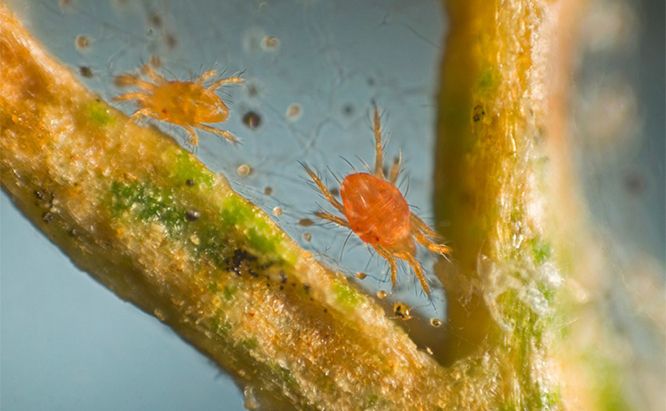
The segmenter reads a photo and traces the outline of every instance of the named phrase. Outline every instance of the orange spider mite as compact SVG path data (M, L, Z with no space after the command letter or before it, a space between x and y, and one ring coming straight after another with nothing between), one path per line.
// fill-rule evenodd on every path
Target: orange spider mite
M423 269L416 257L416 242L433 252L445 256L450 254L450 248L440 242L440 236L421 219L412 213L404 197L395 185L400 172L400 157L396 158L389 171L388 179L384 176L380 116L375 106L373 124L376 156L373 174L363 172L350 174L345 177L340 188L341 203L333 196L317 175L308 167L303 165L310 177L324 196L345 218L322 211L314 213L319 217L351 229L360 239L374 248L378 254L387 260L390 266L392 286L395 287L397 280L397 258L406 261L412 268L426 294L430 296L430 288L426 280Z
M206 86L205 83L217 74L215 70L206 71L194 81L170 81L161 76L150 65L143 65L140 71L153 82L142 80L139 76L131 74L123 74L116 77L115 82L118 87L137 87L140 91L122 94L114 98L115 101L122 101L135 100L140 108L130 116L134 119L145 116L177 125L185 129L189 136L189 141L192 146L198 146L198 137L195 130L197 128L220 136L231 142L238 142L237 138L227 130L222 130L203 123L222 123L228 118L229 109L222 99L216 94L216 90L222 86L242 83L243 79L238 76L222 78L217 80Z

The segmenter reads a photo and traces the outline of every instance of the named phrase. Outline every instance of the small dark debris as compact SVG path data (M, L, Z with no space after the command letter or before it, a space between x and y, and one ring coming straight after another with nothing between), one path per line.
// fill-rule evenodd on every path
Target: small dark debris
M309 293L309 292L311 288L312 287L308 284L303 284L304 291L307 293Z
M484 117L486 113L484 107L481 105L476 105L473 110L473 120L474 122L478 122Z
M624 184L626 191L633 195L640 195L645 191L646 187L646 183L645 179L642 175L635 173L629 173L624 178Z
M170 49L174 49L177 45L177 41L176 37L172 34L171 33L167 33L165 37L165 42L168 48Z
M287 281L287 277L285 273L284 272L280 272L279 274L280 280L279 280L281 284L285 284Z
M79 69L80 75L86 78L92 78L94 74L93 73L92 69L88 66L80 66Z
M352 104L345 104L342 108L343 115L350 116L354 113L354 108Z
M284 286L282 285L280 285L279 288L279 290L284 290Z
M83 35L77 35L75 39L75 44L77 48L77 49L82 50L86 49L90 46L91 42L89 38Z
M47 224L53 221L55 217L55 214L51 212L44 212L42 216L42 221Z
M314 221L308 218L303 218L298 221L298 224L305 227L312 226L314 223Z
M39 190L35 190L34 193L35 197L40 200L43 200L45 196L45 193L43 191Z
M235 273L240 276L246 272L255 277L259 275L253 270L249 267L257 261L257 257L243 250L235 250L234 254L231 258L227 260L227 266L229 270Z
M186 185L191 187L195 185L195 181L192 179L187 179L185 182Z
M190 221L195 221L200 218L200 214L198 211L194 210L188 210L187 212L186 210L185 216L186 220L192 222Z
M268 186L266 188L265 186L264 193L265 195L270 196L273 192L273 191L272 187Z
M258 89L256 85L257 84L249 84L247 87L247 92L250 97L254 97L258 95L259 93Z
M257 113L253 111L248 111L250 112L245 113L242 118L242 122L249 128L251 129L255 129L259 127L261 124L261 120L262 122L261 116Z
M163 27L162 26L162 19L160 15L156 13L152 13L149 17L149 23L153 26L157 28Z
M339 189L337 187L333 187L329 189L330 193L334 196L339 196Z

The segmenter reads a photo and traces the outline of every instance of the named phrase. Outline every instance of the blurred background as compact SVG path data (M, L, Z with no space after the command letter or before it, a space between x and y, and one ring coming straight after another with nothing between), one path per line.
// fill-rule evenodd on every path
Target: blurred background
M242 71L247 84L221 90L231 109L231 118L221 126L243 139L237 148L215 136L202 132L197 154L212 170L224 174L237 190L268 212L301 245L316 252L321 260L353 277L360 270L369 276L358 283L372 294L390 288L385 264L345 230L319 223L311 213L327 204L307 181L299 160L319 171L331 189L351 170L362 170L374 160L370 115L372 100L381 107L388 161L401 152L405 163L399 186L414 209L432 223L431 192L438 67L444 48L446 18L440 1L359 1L157 0L7 0L34 34L94 91L107 100L123 92L114 86L113 77L152 61L168 79L192 79L210 68L231 74ZM603 283L603 308L638 360L636 366L646 368L655 380L628 382L625 388L638 404L659 404L641 397L658 395L665 384L666 293L665 134L664 2L659 0L591 0L584 20L571 109L573 156L594 230L609 271ZM1 408L6 410L139 409L184 410L243 409L242 394L227 376L158 321L122 301L71 264L68 259L21 216L3 193L1 200ZM445 320L446 298L434 275L428 277L436 292L430 304L413 278L402 270L399 289L384 302L407 301L425 320L406 327L421 339L421 324L431 318ZM187 137L180 128L154 122L183 145ZM112 104L127 113L134 112L133 104ZM434 261L423 254L421 261L430 272Z

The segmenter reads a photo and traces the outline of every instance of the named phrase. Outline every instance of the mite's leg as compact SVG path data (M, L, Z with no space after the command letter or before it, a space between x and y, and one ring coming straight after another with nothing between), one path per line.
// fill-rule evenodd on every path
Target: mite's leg
M313 170L311 170L306 164L300 163L304 168L312 180L316 185L320 191L329 202L337 209L344 214L344 207L330 192Z
M391 276L392 288L395 289L397 282L397 265L394 256L389 252L385 249L383 247L375 246L375 250L384 258L386 259L389 264L391 272Z
M208 80L212 78L217 74L217 70L208 70L201 74L197 80L196 79L196 83L203 84Z
M445 257L451 254L451 250L447 245L439 244L426 237L424 234L419 231L413 233L417 241L429 250L434 253L439 254Z
M167 80L153 69L153 67L148 64L146 64L141 68L141 72L146 75L157 84L163 84L167 82Z
M400 153L394 160L389 172L389 181L393 184L395 184L399 176L400 171L401 167L402 158L402 154Z
M188 144L192 145L194 148L198 147L199 141L198 136L194 127L188 126L184 127L183 127L186 131L187 132L189 137Z
M341 217L336 216L330 213L322 211L318 211L314 213L317 217L328 220L337 224L341 226L349 228L349 224Z
M134 121L136 123L143 117L152 117L150 109L146 108L143 108L136 111L130 116L130 120Z
M416 215L412 213L411 216L411 222L417 229L428 237L434 239L438 239L442 237L426 223L420 218Z
M230 132L226 130L219 129L208 125L202 124L201 124L196 127L198 127L205 131L212 133L224 138L230 142L235 144L239 142L238 138L235 136Z
M131 93L126 93L113 97L114 102L115 101L127 101L131 100L144 101L149 97L148 95L142 92L129 92Z
M380 117L378 109L376 105L374 105L373 126L373 130L375 141L375 149L376 153L374 174L382 179L384 177L383 168L383 150L381 140L381 130Z
M210 86L206 87L210 90L215 90L225 85L239 84L244 82L244 79L239 76L233 76L235 77L231 77L223 78L213 83Z
M406 261L411 266L425 293L429 296L431 291L429 286L426 280L423 269L420 264L412 254L407 252L403 252L398 257Z
M144 90L149 91L153 90L156 86L153 84L140 79L138 76L130 74L121 74L123 75L116 76L114 80L115 85L119 87L128 87L132 86L140 88Z

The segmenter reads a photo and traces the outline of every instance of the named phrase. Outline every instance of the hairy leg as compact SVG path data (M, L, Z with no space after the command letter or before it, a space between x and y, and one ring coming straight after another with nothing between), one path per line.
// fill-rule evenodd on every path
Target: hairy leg
M418 216L412 213L411 216L411 222L420 232L433 239L438 239L442 237Z
M383 150L381 140L381 130L380 117L378 109L376 105L374 105L373 110L374 110L373 119L373 130L375 141L375 151L376 153L374 174L382 179L384 177L383 168Z
M153 67L148 64L144 64L141 69L141 72L146 75L153 81L159 85L159 84L163 84L167 82L167 80L153 69Z
M426 280L422 266L420 264L412 254L407 252L405 252L398 255L398 257L404 260L411 266L425 293L429 296L431 292L430 288Z
M230 132L226 130L220 129L207 125L203 124L199 124L197 127L203 130L217 135L224 138L232 143L239 143L239 139Z
M155 85L146 81L140 79L138 76L130 74L122 74L115 77L114 82L116 86L121 87L137 87L144 90L149 91L155 89Z
M349 228L349 224L343 218L324 211L318 211L314 213L317 217L328 220L337 224L341 226Z
M185 126L183 127L187 133L189 138L188 143L194 147L194 148L198 147L199 141L198 136L194 128L190 126Z
M389 172L389 180L392 184L396 184L400 172L402 160L402 154L400 153L394 160Z
M375 249L379 255L386 259L389 264L391 272L391 276L392 288L396 289L395 288L397 283L397 265L394 256L388 251L382 247L378 246L374 246Z
M312 180L316 185L320 191L329 202L339 211L344 214L344 208L342 204L332 195L328 189L314 171L309 168L308 166L301 162L301 164L304 168Z
M149 96L146 94L142 92L128 92L130 93L126 93L113 97L114 102L115 101L128 101L132 100L145 101Z
M152 117L151 112L151 110L147 108L143 108L136 111L130 116L130 120L134 121L135 123L139 121L142 117Z
M445 245L437 243L433 241L427 237L422 233L416 230L413 234L418 242L432 252L446 257L451 254L451 248Z
M202 84L213 77L217 74L217 70L208 70L201 74L197 80L196 81L197 83Z
M210 90L215 90L225 85L239 84L244 82L244 79L239 76L235 76L231 77L223 78L213 83L210 86L206 87Z

